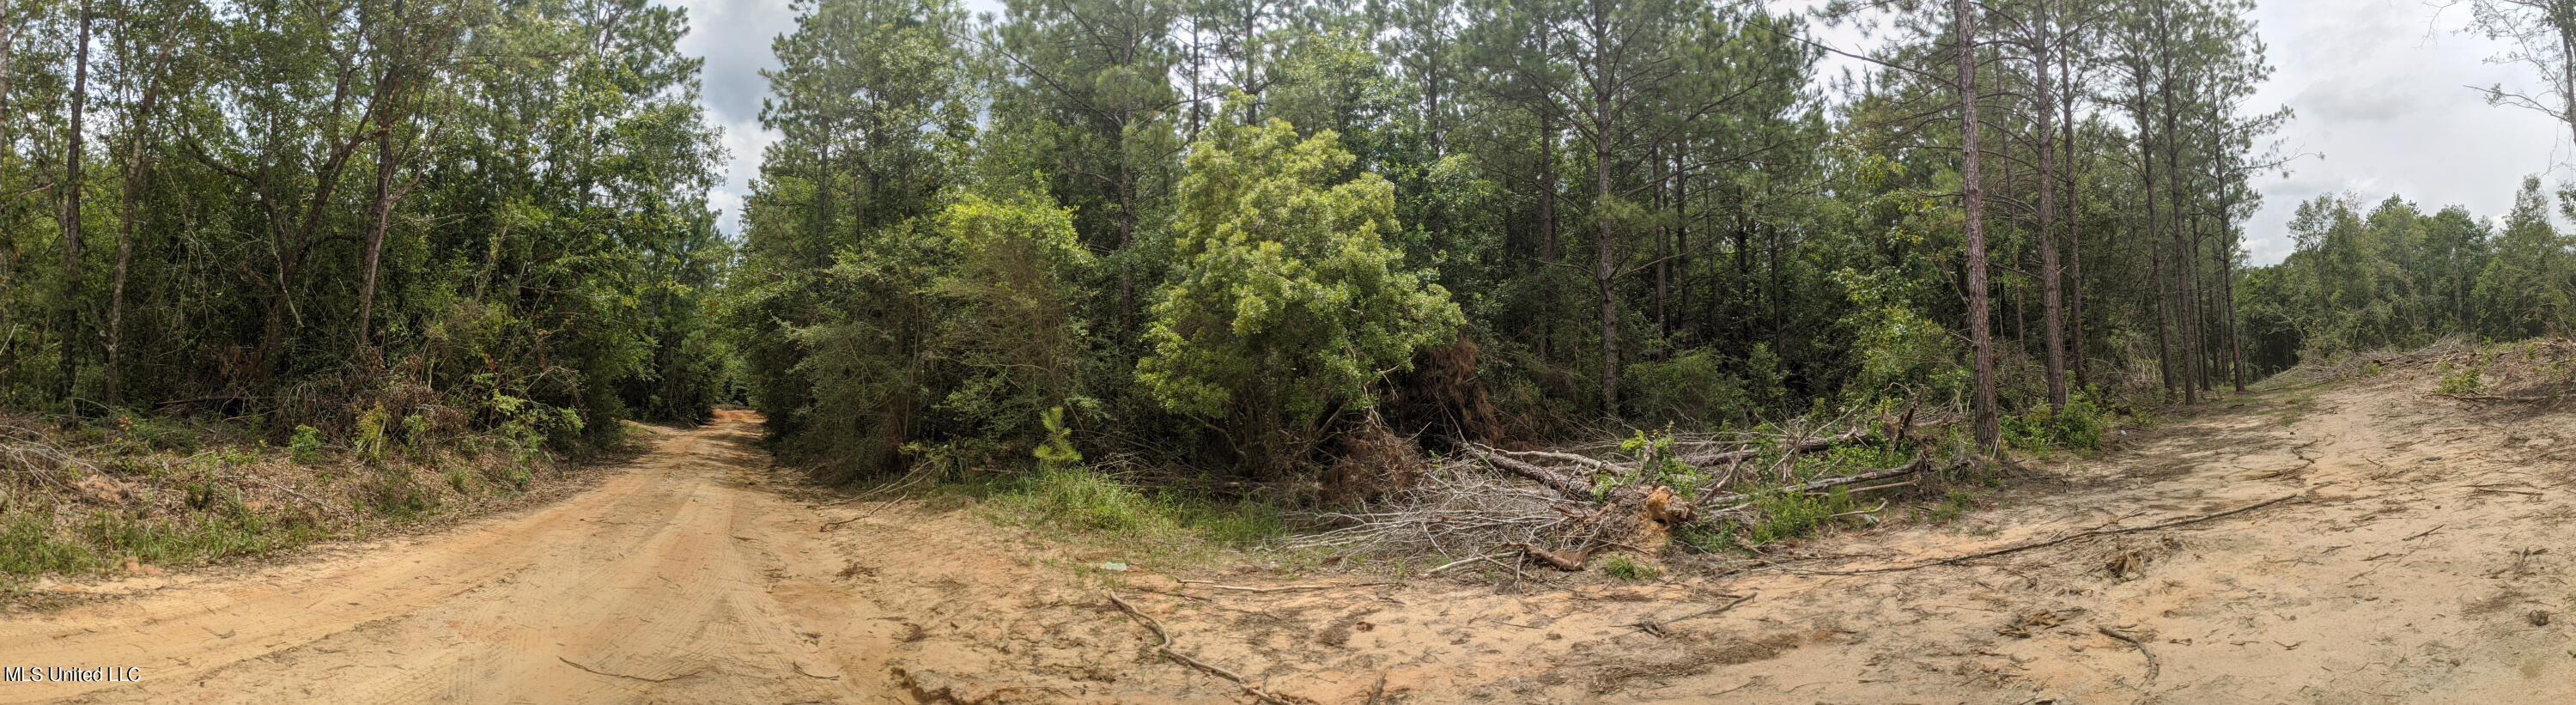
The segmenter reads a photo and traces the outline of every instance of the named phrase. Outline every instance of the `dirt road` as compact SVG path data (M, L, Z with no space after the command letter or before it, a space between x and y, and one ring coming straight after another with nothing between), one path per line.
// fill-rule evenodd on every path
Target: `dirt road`
M856 700L877 688L845 675L841 647L869 634L865 618L832 588L839 563L825 561L813 514L756 473L768 465L754 447L756 420L733 418L663 440L654 452L602 486L560 503L439 535L347 547L317 561L161 584L130 598L93 603L48 615L0 621L0 665L140 667L140 683L0 683L0 701L56 699L246 702L590 701L779 702Z
M1315 702L1927 702L2552 702L2576 696L2576 476L2561 453L2576 451L2576 416L2428 398L2429 373L2403 371L2334 388L2277 391L2235 400L2129 440L2106 458L2036 466L1993 508L1951 523L1831 537L1775 553L1732 575L1620 586L1592 580L1503 584L1442 580L1383 585L1363 574L1280 577L1254 567L1189 583L1149 571L1099 572L1117 551L1072 549L956 511L907 502L855 503L790 481L751 446L756 422L742 417L674 437L615 480L557 505L435 536L351 547L319 560L148 584L135 596L0 622L0 665L141 666L140 684L0 684L0 698L189 701L1228 702L1251 700L1245 687L1162 656L1148 627L1108 601L1114 593L1169 629L1174 651L1239 676L1266 695ZM2285 497L2254 510L2180 527L2071 540L2009 555L1939 562L2004 547L2223 512Z

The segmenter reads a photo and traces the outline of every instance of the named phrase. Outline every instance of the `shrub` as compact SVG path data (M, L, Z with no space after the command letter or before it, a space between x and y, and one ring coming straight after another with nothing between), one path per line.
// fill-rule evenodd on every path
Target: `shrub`
M1394 186L1371 172L1335 184L1356 162L1331 130L1304 139L1284 120L1243 126L1232 115L1237 98L1209 136L1190 151L1174 231L1179 280L1162 291L1146 338L1153 351L1137 365L1137 379L1160 405L1173 412L1221 422L1249 464L1275 470L1297 462L1318 442L1332 414L1371 405L1381 373L1406 367L1418 350L1452 342L1464 317L1445 289L1402 267L1401 254L1383 240L1396 230Z
M1641 362L1627 365L1622 372L1626 401L1641 422L1665 424L1688 424L1696 426L1718 426L1740 421L1747 417L1749 404L1744 381L1727 372L1722 358L1711 350L1699 349L1663 362Z
M319 429L308 425L300 425L295 428L289 444L291 459L300 464L313 464L321 461L324 444Z
M2468 395L2480 393L2484 389L2483 376L2483 366L2469 366L2456 368L2448 361L2443 361L2437 364L2436 372L2440 375L2436 391L2441 394L2460 395Z
M2071 395L2068 405L2062 410L2043 404L2004 419L2003 430L2008 443L2016 447L2029 448L2059 448L2079 450L2099 450L2110 425L2108 415L2085 392Z
M1782 491L1762 492L1754 498L1755 508L1761 512L1762 518L1748 529L1744 537L1746 545L1755 546L1807 535L1830 524L1836 515L1852 511L1858 508L1845 487L1837 487L1824 496L1813 496L1801 493Z

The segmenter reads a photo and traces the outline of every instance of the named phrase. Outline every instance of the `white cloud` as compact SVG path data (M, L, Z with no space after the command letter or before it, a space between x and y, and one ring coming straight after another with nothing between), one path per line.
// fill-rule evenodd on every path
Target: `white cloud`
M2248 109L2267 110L2286 104L2298 114L2280 135L2285 153L2318 152L2325 156L2295 162L2288 178L2273 177L2256 181L2265 198L2261 211L2247 225L2249 254L2256 264L2276 263L2292 250L2287 221L2299 202L2330 192L2351 191L2366 205L2397 194L2429 211L2456 204L2484 217L2505 212L2523 176L2552 170L2564 158L2564 128L2543 115L2487 105L2472 86L2528 84L2530 78L2516 66L2487 63L2500 47L2483 37L2457 32L2467 17L2459 11L2446 13L2419 0L2270 0L2253 13L2277 71Z

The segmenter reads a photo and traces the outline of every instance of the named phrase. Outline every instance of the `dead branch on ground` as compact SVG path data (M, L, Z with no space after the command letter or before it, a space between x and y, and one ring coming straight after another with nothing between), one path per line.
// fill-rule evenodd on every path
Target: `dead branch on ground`
M1158 653L1174 661L1236 684L1247 694L1263 702L1283 705L1296 701L1265 691L1238 674L1183 654L1172 648L1175 640L1160 621L1149 615L1112 593L1104 592L1105 596L1118 608L1137 619L1151 630L1161 642L1155 646Z
M2144 657L2147 663L2147 672L2144 680L2141 685L2152 683L2159 674L2160 668L2156 657L2141 640L2106 626L2097 625L2097 630L2102 634L2127 643L2137 649Z
M1393 585L1398 583L1385 581L1375 582L1331 584L1311 584L1261 587L1225 585L1203 580L1180 580L1176 582L1187 585L1201 585L1211 589L1256 593L1275 593Z
M1841 434L1825 437L1796 440L1777 450L1790 455L1797 455L1825 451L1840 446L1861 443L1870 439L1874 431L1868 428L1856 428ZM1729 451L1675 456L1678 462L1696 467L1709 468L1737 463L1754 458L1772 450L1758 447L1749 447Z
M1916 474L1934 468L1934 463L1927 457L1918 456L1914 461L1897 467L1849 476L1825 478L1779 489L1784 492L1799 493L1827 490L1835 487L1876 481ZM1755 495L1751 493L1707 494L1697 502L1697 506L1730 505L1730 509L1748 504ZM1722 510L1711 514L1723 513L1727 510Z
M2229 510L2142 526L2113 529L2099 528L2075 533L2051 539L2029 542L1996 549L1896 566L1843 570L1821 570L1785 569L1795 573L1817 575L1860 575L1906 571L2002 556L2087 538L2168 529L2228 517L2304 497L2306 493L2296 493Z

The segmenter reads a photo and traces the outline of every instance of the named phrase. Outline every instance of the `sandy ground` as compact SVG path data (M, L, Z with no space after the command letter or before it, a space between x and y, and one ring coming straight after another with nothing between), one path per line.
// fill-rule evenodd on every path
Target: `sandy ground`
M767 703L859 700L875 686L845 673L835 647L873 628L836 584L824 558L811 512L762 482L767 463L754 447L757 421L732 417L712 426L668 438L625 473L565 502L435 535L346 547L329 556L280 567L138 585L108 585L137 594L0 623L0 664L140 667L141 683L0 683L0 702L55 699L235 702L413 702L438 699L490 702L670 701Z
M2131 439L2105 458L2034 466L1999 507L1954 522L1819 539L1737 575L1615 587L1592 580L1498 585L1437 580L1385 586L1357 574L1283 580L1249 571L1205 582L1085 569L1114 554L1064 548L961 512L905 502L853 503L791 481L752 446L757 421L741 415L668 440L627 472L563 503L433 536L349 547L317 561L116 586L131 596L0 622L0 664L142 667L140 684L0 684L0 702L52 698L165 701L1164 702L1249 702L1254 692L1158 654L1153 632L1110 602L1113 593L1168 628L1176 652L1242 677L1266 696L1317 702L2292 702L2558 702L2576 698L2575 538L2576 475L2558 453L2576 451L2576 416L2429 398L2430 373L2403 371L2327 389L2291 389L2237 398ZM1939 562L2001 547L2206 515L2288 497L2240 514L2172 528L2086 537L1998 557Z

